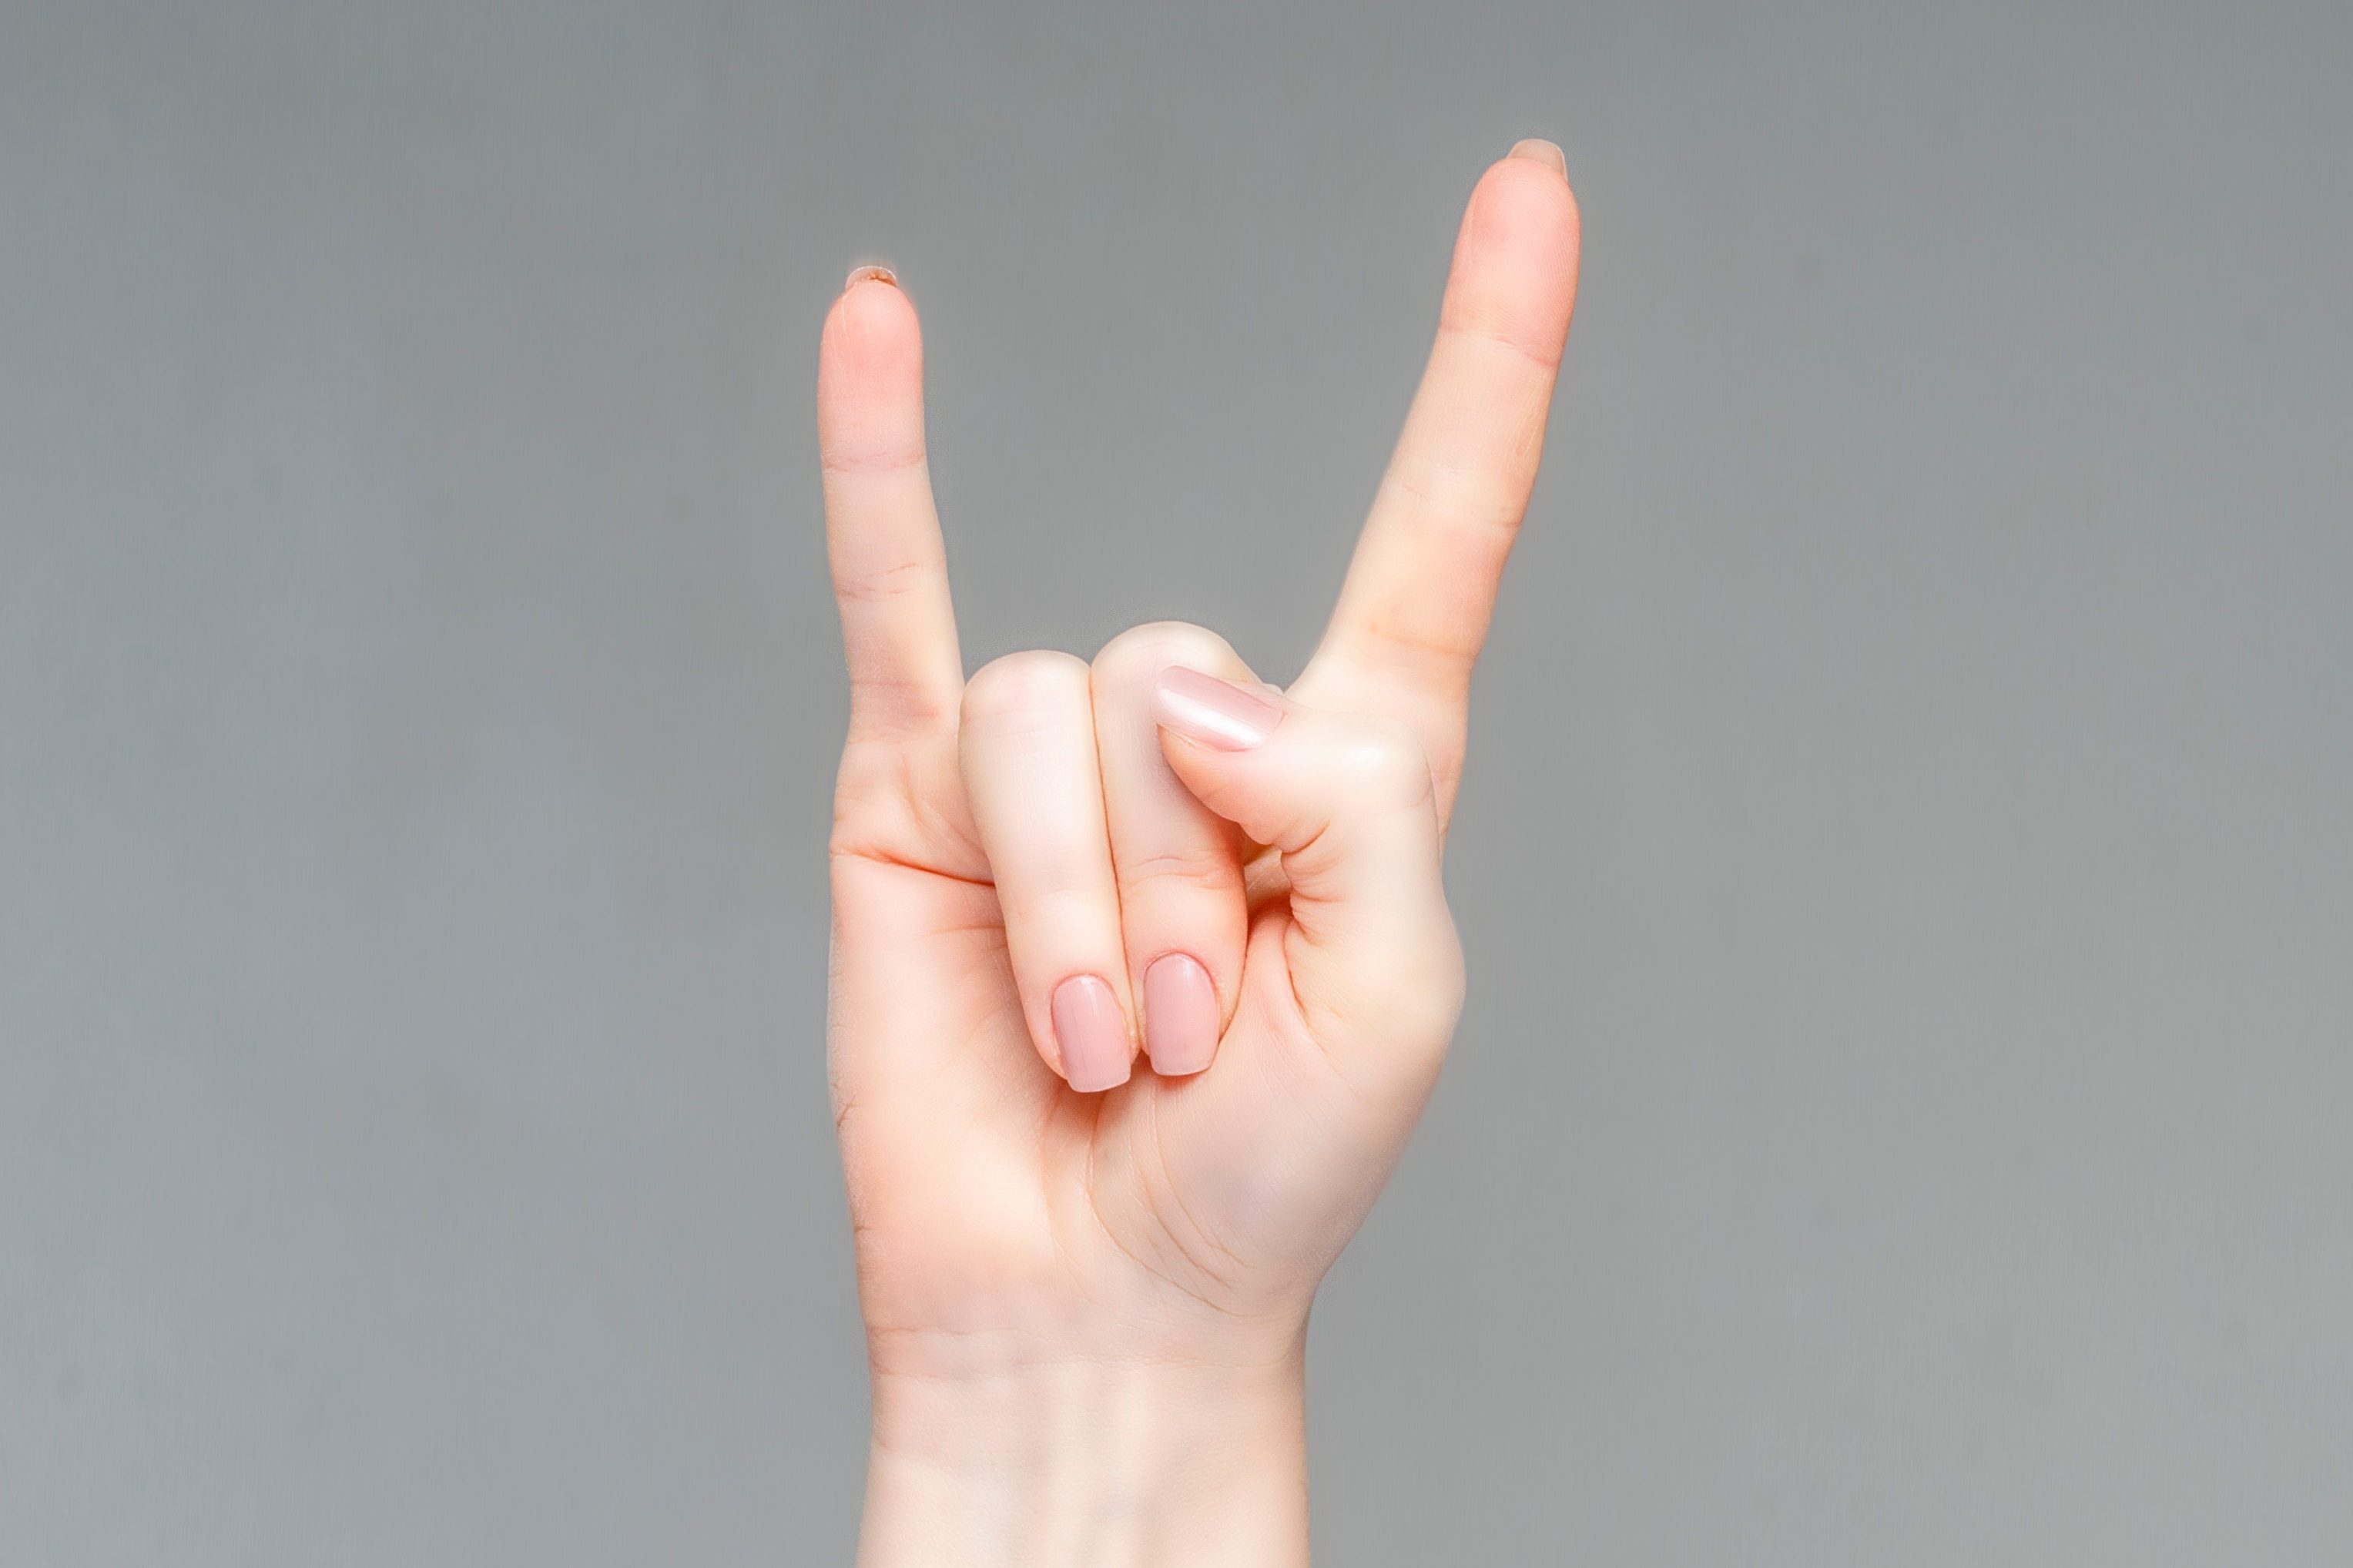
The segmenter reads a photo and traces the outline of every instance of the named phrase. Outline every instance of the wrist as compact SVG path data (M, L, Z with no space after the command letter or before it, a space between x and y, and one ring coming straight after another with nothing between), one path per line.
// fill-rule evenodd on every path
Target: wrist
M1144 1568L1165 1563L1282 1568L1307 1563L1303 1336L1271 1359L1237 1364L1079 1358L941 1374L876 1370L868 1490L860 1560L866 1568L894 1568L898 1563L1034 1564L1086 1563L1092 1568Z

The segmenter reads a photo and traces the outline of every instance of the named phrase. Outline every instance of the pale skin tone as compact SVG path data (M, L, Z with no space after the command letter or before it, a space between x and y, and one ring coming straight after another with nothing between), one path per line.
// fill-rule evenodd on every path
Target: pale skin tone
M856 273L825 323L818 397L828 534L852 689L830 854L835 902L828 1065L853 1216L875 1402L862 1563L1290 1564L1307 1561L1303 1398L1304 1324L1317 1284L1383 1186L1432 1085L1461 1005L1464 970L1440 876L1440 852L1462 765L1470 678L1531 489L1576 291L1579 221L1556 148L1525 142L1479 180L1463 217L1430 361L1318 652L1296 681L1277 692L1213 632L1165 623L1124 633L1089 663L1060 653L1015 654L965 676L925 455L919 326L907 294L886 276Z

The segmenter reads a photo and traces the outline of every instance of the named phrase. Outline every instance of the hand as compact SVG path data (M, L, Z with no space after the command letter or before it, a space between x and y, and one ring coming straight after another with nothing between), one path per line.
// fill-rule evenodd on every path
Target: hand
M1295 1561L1305 1554L1299 1394L1305 1320L1315 1287L1375 1198L1428 1096L1460 1008L1462 966L1440 879L1440 846L1462 761L1470 674L1530 490L1575 293L1579 222L1556 148L1527 142L1482 178L1463 219L1431 358L1321 647L1288 691L1261 685L1223 639L1173 623L1124 633L1089 665L1061 653L1018 653L964 679L923 447L920 335L912 304L883 273L856 274L825 324L818 398L830 547L853 693L830 851L835 913L828 1052L876 1394L867 1561Z

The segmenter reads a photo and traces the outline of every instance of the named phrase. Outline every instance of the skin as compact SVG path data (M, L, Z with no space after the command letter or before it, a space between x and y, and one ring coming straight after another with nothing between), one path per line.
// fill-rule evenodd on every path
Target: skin
M1579 220L1556 148L1525 142L1479 180L1463 218L1430 359L1320 648L1297 682L1277 693L1212 632L1167 623L1124 633L1088 664L1059 653L1019 653L964 676L924 451L920 331L911 301L879 268L855 273L825 323L818 397L830 552L853 691L830 847L834 908L828 1068L849 1193L875 1403L862 1563L1299 1563L1307 1556L1302 1396L1305 1321L1318 1283L1379 1192L1430 1090L1462 999L1462 962L1442 889L1440 856L1462 763L1470 678L1535 475L1576 289Z

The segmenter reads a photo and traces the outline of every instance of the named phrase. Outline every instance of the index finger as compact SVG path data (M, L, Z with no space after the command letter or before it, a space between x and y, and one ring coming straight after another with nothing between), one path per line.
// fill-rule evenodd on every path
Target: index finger
M1575 301L1580 222L1558 147L1525 141L1486 172L1472 195L1460 230L1433 350L1390 464L1377 494L1328 630L1300 686L1315 699L1385 712L1409 722L1421 738L1446 808L1459 777L1470 673L1487 630L1503 571L1536 476L1549 403Z
M849 668L852 733L877 739L952 731L964 680L941 533L932 494L924 439L922 342L914 309L886 268L863 268L855 272L828 316L821 341L818 406L828 550Z

